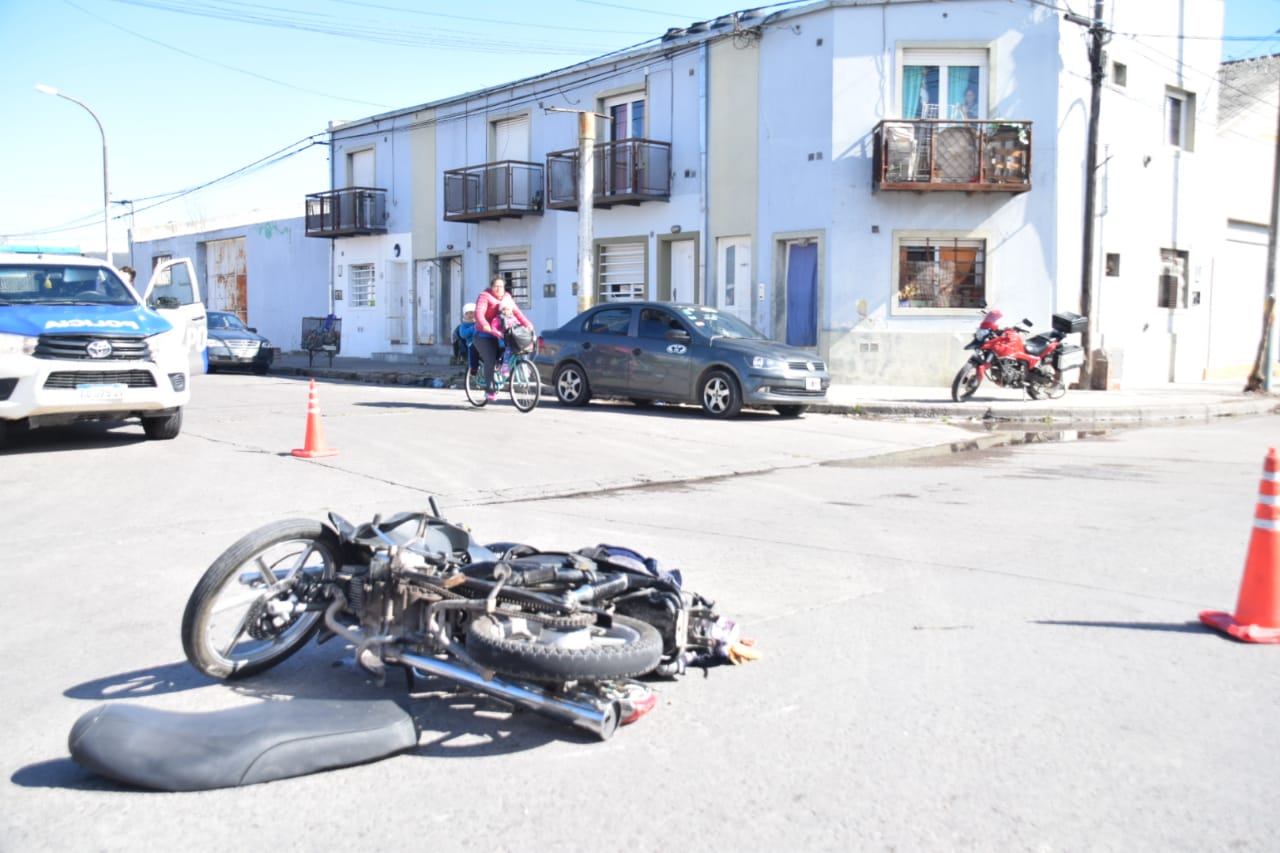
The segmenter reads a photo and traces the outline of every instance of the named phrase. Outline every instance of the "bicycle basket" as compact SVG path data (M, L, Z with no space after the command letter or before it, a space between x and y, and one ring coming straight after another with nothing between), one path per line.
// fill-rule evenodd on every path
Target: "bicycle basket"
M524 354L532 351L534 347L534 334L531 329L523 325L514 325L505 331L505 340L509 349L516 354Z

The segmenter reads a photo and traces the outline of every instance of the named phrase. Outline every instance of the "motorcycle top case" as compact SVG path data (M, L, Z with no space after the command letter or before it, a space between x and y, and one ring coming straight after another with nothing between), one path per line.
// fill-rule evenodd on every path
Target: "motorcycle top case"
M1052 323L1053 329L1061 333L1066 334L1077 333L1085 331L1087 327L1087 317L1071 312L1055 313L1052 317Z

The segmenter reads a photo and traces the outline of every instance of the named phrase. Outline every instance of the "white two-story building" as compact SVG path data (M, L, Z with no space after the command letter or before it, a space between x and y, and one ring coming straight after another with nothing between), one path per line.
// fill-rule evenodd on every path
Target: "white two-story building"
M949 384L984 303L1046 329L1055 310L1093 314L1092 343L1113 383L1146 384L1246 371L1245 347L1214 346L1224 322L1257 330L1262 280L1218 274L1215 262L1226 241L1222 164L1215 155L1222 0L1158 3L1106 2L1092 269L1092 306L1082 305L1085 175L1091 90L1090 21L1068 20L1054 4L1032 0L826 0L775 11L744 11L670 31L650 44L523 80L330 127L332 186L306 197L305 233L328 242L330 308L343 322L343 354L393 356L445 350L461 309L498 273L540 329L564 323L587 302L645 297L704 303L738 314L777 339L817 350L840 382L900 384ZM589 280L579 281L580 115L594 138Z

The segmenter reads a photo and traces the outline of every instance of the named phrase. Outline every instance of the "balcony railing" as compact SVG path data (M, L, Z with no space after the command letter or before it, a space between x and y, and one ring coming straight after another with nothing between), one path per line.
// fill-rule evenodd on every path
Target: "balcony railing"
M474 222L543 213L543 168L541 164L518 161L498 161L481 165L449 170L444 173L445 210L443 218L447 221Z
M638 204L648 201L667 201L670 197L671 172L670 143L636 138L597 144L593 151L594 174L594 207L608 208L620 204ZM578 208L578 149L550 152L547 156L548 184L548 208L574 210Z
M873 184L877 190L992 192L1021 193L1031 189L1031 121L981 120L894 120L881 121L874 130L875 146Z
M306 195L305 216L305 232L307 237L339 237L386 233L386 190L381 188L352 187Z

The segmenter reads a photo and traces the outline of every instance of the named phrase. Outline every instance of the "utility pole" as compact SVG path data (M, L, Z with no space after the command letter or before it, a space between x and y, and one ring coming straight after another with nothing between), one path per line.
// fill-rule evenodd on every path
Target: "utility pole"
M591 307L594 275L593 238L594 162L595 134L594 122L595 112L582 111L578 114L579 134L578 225L578 280L579 284L578 303L579 313Z
M110 200L107 138L103 124L99 117L87 104L52 87L42 84L38 84L34 87L37 91L67 100L81 107L88 112L95 122L100 132L102 143L103 203L104 219L104 258L109 265L113 263L110 241Z
M1256 359L1244 390L1248 392L1265 391L1270 393L1273 387L1272 372L1276 349L1274 327L1276 296L1277 222L1280 217L1280 109L1277 113L1277 134L1274 155L1272 183L1272 192L1265 277L1265 292L1262 334Z
M596 139L594 119L611 117L588 110L575 110L558 107L543 107L547 111L578 113L578 178L577 183L578 219L578 311L584 311L592 305L594 271L593 218L594 184L594 158Z
M1098 157L1099 116L1102 84L1105 77L1103 47L1111 35L1102 22L1104 0L1095 0L1093 20L1071 13L1064 14L1065 20L1087 28L1090 36L1088 50L1090 66L1091 94L1087 133L1085 179L1084 215L1082 242L1081 309L1087 318L1086 328L1082 335L1082 345L1085 352L1085 361L1078 381L1083 389L1091 388L1094 357L1093 341L1097 323L1095 318L1093 285L1095 216L1096 202L1096 176Z

